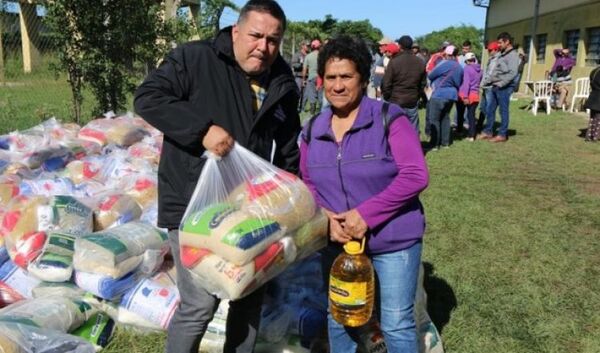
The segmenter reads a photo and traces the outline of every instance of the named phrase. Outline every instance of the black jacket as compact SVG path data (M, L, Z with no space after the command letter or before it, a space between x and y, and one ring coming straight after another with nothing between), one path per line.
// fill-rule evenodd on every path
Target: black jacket
M387 101L397 104L404 108L412 108L416 107L426 82L425 63L417 57L409 50L405 50L390 60L385 71L381 88L383 97Z
M158 174L159 211L158 226L165 228L177 228L193 192L205 161L202 156L205 151L201 142L204 135L212 123L227 130L239 144L248 148L266 160L270 160L274 140L276 145L273 164L292 173L297 173L299 158L297 139L300 128L300 123L297 111L298 97L297 87L290 69L281 56L277 57L269 72L269 83L265 100L257 113L253 114L251 89L247 76L237 64L234 58L230 27L221 31L213 41L195 41L184 44L170 52L156 70L150 74L136 91L134 101L135 111L149 123L165 134Z
M594 69L590 74L590 82L591 90L586 102L585 108L596 111L600 111L600 66Z

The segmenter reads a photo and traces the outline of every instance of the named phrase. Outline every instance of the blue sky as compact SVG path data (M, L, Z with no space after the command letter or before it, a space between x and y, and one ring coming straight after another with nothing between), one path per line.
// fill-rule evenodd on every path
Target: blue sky
M472 0L371 0L367 1L361 0L278 0L290 20L300 21L314 19L323 19L327 13L340 20L360 20L369 19L372 25L381 29L385 35L395 39L405 34L413 36L423 35L433 31L442 29L452 25L470 24L483 29L485 21L485 9L473 6ZM230 11L225 11L222 18L222 25L229 25L236 21L237 15ZM244 4L245 0L232 0L240 6Z

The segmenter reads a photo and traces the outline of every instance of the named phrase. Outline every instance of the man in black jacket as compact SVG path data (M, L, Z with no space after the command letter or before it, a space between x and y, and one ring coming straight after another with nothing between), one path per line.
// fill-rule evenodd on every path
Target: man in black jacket
M384 100L397 104L407 113L410 121L418 134L419 131L418 103L426 83L425 63L412 53L413 39L409 36L405 35L399 39L400 49L400 53L391 59L386 69L382 85L382 93Z
M286 25L286 18L280 6L274 0L250 0L241 10L237 25L221 30L213 41L197 41L184 44L170 52L157 69L151 73L137 90L134 101L136 112L152 125L164 133L164 143L158 172L159 186L159 205L158 226L169 229L169 239L177 270L177 278L181 301L169 325L166 352L198 352L198 346L219 304L219 299L195 284L189 272L183 269L179 256L178 227L204 164L203 153L208 150L218 155L226 155L236 142L289 172L297 173L299 158L297 138L300 129L300 123L297 111L298 91L290 68L279 54L279 49ZM253 352L259 324L263 290L259 289L246 297L230 303L224 352Z

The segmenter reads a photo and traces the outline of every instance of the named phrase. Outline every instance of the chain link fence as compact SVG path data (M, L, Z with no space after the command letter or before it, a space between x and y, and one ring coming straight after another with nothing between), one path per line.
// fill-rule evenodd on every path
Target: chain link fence
M0 120L1 124L0 129L2 133L18 129L24 129L53 116L66 121L71 120L71 98L70 89L66 79L66 74L55 69L58 62L57 48L53 47L48 29L44 24L45 9L42 5L23 2L0 0Z

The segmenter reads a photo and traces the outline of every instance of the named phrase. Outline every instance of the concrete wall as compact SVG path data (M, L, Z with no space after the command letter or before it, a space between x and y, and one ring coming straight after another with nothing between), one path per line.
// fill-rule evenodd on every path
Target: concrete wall
M537 34L547 34L547 41L545 57L545 64L536 64L536 52L535 47L531 49L532 60L531 81L544 79L544 75L552 66L555 60L553 53L553 49L562 48L565 43L565 31L579 29L580 36L578 45L577 62L571 73L573 79L588 76L594 66L586 66L585 60L586 56L587 28L600 27L600 1L567 0L542 0L541 4L545 4L545 9L555 8L564 3L568 3L570 7L563 5L561 10L552 12L547 11L539 16ZM524 46L529 44L523 42L525 36L531 34L532 17L515 21L505 21L509 23L499 26L488 26L487 35L488 40L494 40L500 32L508 32L513 36L515 43ZM533 14L533 0L521 1L495 0L490 3L497 5L489 7L489 23L498 23L497 16L504 18L506 15L504 6L510 3L515 7L522 7L524 2L526 6L532 5L529 14ZM529 65L525 65L522 82L526 80ZM522 17L521 12L513 10L514 18ZM483 62L487 62L486 54ZM537 43L534 37L534 45Z
M488 27L497 27L533 17L534 11L535 0L491 0L489 9L491 15L488 20ZM600 2L599 0L541 0L540 3L539 13L540 15L571 8L576 6Z

